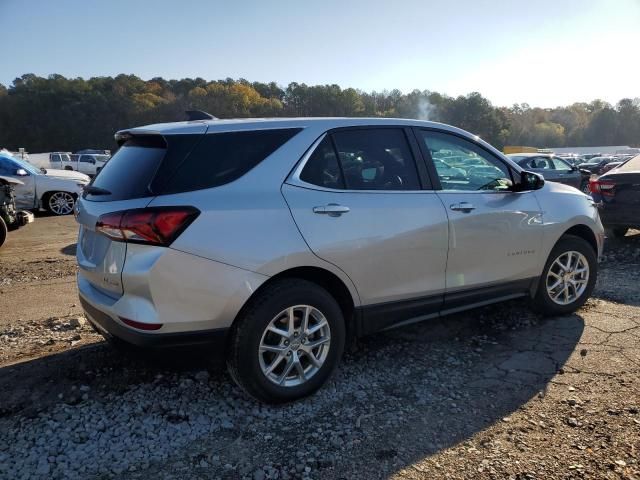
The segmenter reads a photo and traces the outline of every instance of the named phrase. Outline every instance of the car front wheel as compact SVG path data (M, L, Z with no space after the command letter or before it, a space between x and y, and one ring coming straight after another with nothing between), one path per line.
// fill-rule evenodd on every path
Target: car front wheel
M70 192L52 192L46 197L45 206L48 211L55 215L67 215L72 213L75 203L75 198Z
M597 277L597 257L591 245L582 238L570 235L564 235L553 248L544 268L533 303L536 309L547 315L559 315L571 313L583 305L592 293Z
M246 307L232 329L227 363L230 374L239 386L256 399L269 403L281 403L295 400L310 395L320 388L335 370L344 349L345 327L341 309L333 297L321 287L308 281L287 279L268 286Z

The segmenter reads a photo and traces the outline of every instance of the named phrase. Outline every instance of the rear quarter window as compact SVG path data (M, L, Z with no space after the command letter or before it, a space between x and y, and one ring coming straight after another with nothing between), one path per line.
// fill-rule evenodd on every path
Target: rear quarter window
M211 188L229 183L239 178L253 168L298 133L302 129L296 128L204 134L199 140L193 149L184 160L173 168L165 168L153 182L152 191L162 194L169 194Z

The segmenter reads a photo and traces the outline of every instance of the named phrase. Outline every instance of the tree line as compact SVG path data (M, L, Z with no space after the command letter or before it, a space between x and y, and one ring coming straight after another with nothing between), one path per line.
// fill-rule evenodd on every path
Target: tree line
M24 146L29 152L74 151L84 148L115 149L113 133L123 128L153 123L183 120L185 110L204 110L220 118L299 116L354 116L415 118L442 122L454 125L478 135L499 148L505 145L524 145L543 148L551 147L621 145L640 146L640 99L622 99L615 106L600 100L553 108L531 107L527 104L517 104L510 107L495 107L479 93L474 92L464 96L453 97L426 90L403 93L398 90L368 92L336 85L310 85L292 82L286 88L274 83L250 82L244 79L205 80L201 78L168 80L159 77L146 81L135 76L122 74L115 77L69 78L55 74L46 78L26 73L7 87L0 84L0 146L13 150Z

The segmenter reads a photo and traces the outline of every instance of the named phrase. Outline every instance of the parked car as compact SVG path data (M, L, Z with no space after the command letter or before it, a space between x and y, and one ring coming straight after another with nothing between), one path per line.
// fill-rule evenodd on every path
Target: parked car
M587 170L593 174L599 175L604 167L609 163L616 161L616 158L612 156L602 156L600 157L595 157L584 163L579 165L579 169Z
M89 321L111 342L146 346L207 344L210 352L225 352L232 378L251 395L266 402L285 402L309 395L324 384L338 363L348 336L357 336L508 299L532 299L536 308L548 314L567 314L581 306L593 291L604 235L597 209L589 195L524 170L487 143L462 130L437 123L392 119L320 119L217 120L155 125L119 131L115 136L120 148L83 193L77 207L79 272L77 278L80 300ZM493 168L456 178L440 174L432 158L445 150Z
M15 185L15 200L18 209L30 210L44 208L56 215L64 215L72 213L75 202L82 190L89 182L89 177L81 173L62 170L44 169L40 170L24 160L16 158L4 153L0 153L0 175L20 180L21 184Z
M615 162L610 162L604 165L599 171L599 175L601 175L613 169L617 168L625 162L622 161L613 161Z
M90 176L96 175L104 166L110 157L108 155L98 154L72 154L65 157L61 155L53 155L50 163L52 168L56 168L64 170L72 170L80 172Z
M13 191L15 186L23 183L11 177L0 176L0 248L5 242L9 231L16 229L34 221L34 217L31 212L21 211L16 208L15 200Z
M531 153L508 154L508 156L526 170L542 174L546 180L567 184L583 191L588 192L588 187L589 173L571 165L561 158L557 156L549 154Z
M640 154L616 168L597 178L591 179L590 186L592 196L601 206L600 212L604 226L616 237L624 237L630 228L640 228Z

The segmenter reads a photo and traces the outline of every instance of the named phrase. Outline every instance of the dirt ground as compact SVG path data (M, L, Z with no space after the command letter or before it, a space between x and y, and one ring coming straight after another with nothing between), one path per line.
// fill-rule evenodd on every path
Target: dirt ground
M518 479L640 479L640 232L632 231L622 240L609 240L594 296L576 315L545 319L532 314L520 300L362 338L346 356L334 379L313 398L282 407L264 407L246 398L232 383L222 367L207 370L202 354L173 356L127 355L113 351L87 326L79 306L74 282L76 225L73 218L40 216L35 223L10 234L0 256L0 478L269 478ZM100 417L103 444L81 425ZM168 449L153 453L169 427L175 436ZM62 431L71 432L73 439L50 450ZM116 444L129 445L130 440L140 452L125 454Z

